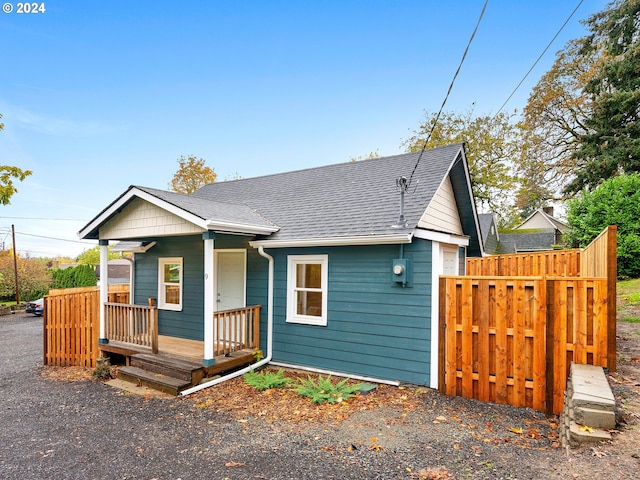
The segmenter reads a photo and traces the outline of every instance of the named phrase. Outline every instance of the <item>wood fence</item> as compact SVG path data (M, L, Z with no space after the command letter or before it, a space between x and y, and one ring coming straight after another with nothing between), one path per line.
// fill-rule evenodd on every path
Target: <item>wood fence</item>
M556 413L562 410L564 391L571 361L607 367L607 303L603 293L606 289L606 279L595 278L547 277L441 277L440 282L440 390L448 394Z
M571 362L599 365L615 371L615 364L616 227L608 227L587 249L502 256L507 258L468 259L468 272L474 274L462 277L440 277L439 388L444 393L517 406L525 406L551 413L560 413ZM599 276L589 277L583 276L583 270ZM514 271L521 272L523 276L512 276ZM492 272L492 276L479 276L487 272ZM565 276L551 275L561 271Z
M497 255L479 258L468 258L466 264L466 274L472 276L534 276L549 275L575 277L580 276L581 270L581 250L577 249L570 250L558 250L517 254Z
M259 336L260 306L252 306L243 308L221 311L214 312L214 355L227 355L239 350L247 348L259 348Z
M51 290L48 295L44 297L44 305L43 320L44 324L43 347L43 365L64 366L74 366L95 367L96 361L100 354L98 347L99 327L99 310L100 294L98 286L81 288ZM128 302L129 296L128 285L124 286L109 286L109 301Z

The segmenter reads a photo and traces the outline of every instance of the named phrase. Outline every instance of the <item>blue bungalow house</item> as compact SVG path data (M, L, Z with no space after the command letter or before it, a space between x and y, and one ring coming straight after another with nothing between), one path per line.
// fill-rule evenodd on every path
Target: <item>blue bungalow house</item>
M132 185L78 232L81 238L98 240L105 259L109 243L133 252L132 308L157 308L157 333L163 337L192 341L204 367L215 365L220 343L248 345L244 340L252 325L248 323L226 324L237 314L246 319L248 309L260 305L259 344L271 363L385 381L394 381L438 387L438 275L464 273L465 256L480 256L484 253L463 143L419 152L210 184L189 195ZM112 343L121 328L132 330L123 337L128 342L138 334L133 312L123 317L109 309L106 287L102 289L100 344Z

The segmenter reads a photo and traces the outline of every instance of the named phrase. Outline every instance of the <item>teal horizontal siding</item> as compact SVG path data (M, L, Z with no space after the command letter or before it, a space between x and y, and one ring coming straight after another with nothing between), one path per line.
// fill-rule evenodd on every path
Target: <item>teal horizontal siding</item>
M144 254L136 254L134 258L135 266L135 283L134 292L136 304L147 304L148 297L158 298L158 258L163 257L183 257L183 300L182 311L159 310L158 314L159 334L202 341L204 337L204 243L201 235L192 235L177 237L160 237L146 240L156 241L156 245ZM218 249L229 248L247 248L247 238L228 235L216 235L214 242L214 248Z
M404 288L393 283L391 277L392 260L400 256L399 245L269 250L276 260L274 314L274 360L289 363L416 384L428 384L430 367L431 309L431 242L419 240L404 246L404 255L411 263L412 278L411 287ZM287 267L287 255L328 254L329 279L328 292L328 321L326 327L286 323Z
M400 246L377 246L266 250L275 260L274 285L274 360L300 365L417 384L429 384L431 321L431 242L417 240L412 244L404 246L404 255L411 263L411 286L404 288L393 283L391 277L391 261L400 256ZM157 297L157 266L159 257L182 257L184 262L183 312L159 311L159 329L161 334L197 340L203 340L204 321L203 242L201 236L156 238L157 245L146 253L135 255L135 303L146 304L149 297ZM287 259L289 255L327 254L329 263L328 324L324 327L286 323ZM247 248L247 305L261 305L261 347L266 354L268 302L268 261L247 245L248 238L218 235L215 240L215 248Z

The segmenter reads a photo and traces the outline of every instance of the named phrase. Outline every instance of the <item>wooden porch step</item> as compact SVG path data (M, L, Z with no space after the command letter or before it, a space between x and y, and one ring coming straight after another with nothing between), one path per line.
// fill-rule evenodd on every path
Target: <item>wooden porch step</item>
M137 367L130 366L126 367L119 367L118 374L118 378L134 383L136 383L173 395L178 395L179 392L191 386L191 382L157 373L148 371Z
M131 366L139 368L153 373L167 376L186 381L193 385L201 381L204 376L204 371L202 365L182 359L177 358L166 355L140 353L131 356Z

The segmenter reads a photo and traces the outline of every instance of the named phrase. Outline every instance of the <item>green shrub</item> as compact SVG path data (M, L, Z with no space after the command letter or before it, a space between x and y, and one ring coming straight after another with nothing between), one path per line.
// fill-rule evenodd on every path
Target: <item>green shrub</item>
M112 378L111 371L111 366L109 358L101 357L96 361L96 367L92 373L93 377L99 380L103 381Z
M640 210L638 206L640 202L640 174L634 173L611 178L605 181L593 191L583 191L581 195L568 202L567 219L570 230L562 235L571 247L585 247L609 225L617 225L617 246L618 278L640 278Z
M271 372L265 371L257 373L253 369L242 376L247 384L261 391L276 388L288 387L290 380L284 376L282 368L276 372Z
M348 379L345 379L335 384L331 380L331 376L323 377L320 374L315 382L310 376L305 380L300 379L295 391L300 395L312 399L313 403L320 404L327 403L336 404L355 396L363 384L347 385Z
M58 269L53 271L53 288L56 289L71 288L93 286L97 286L97 279L94 267L87 265L79 265L75 267L70 267L62 270Z

